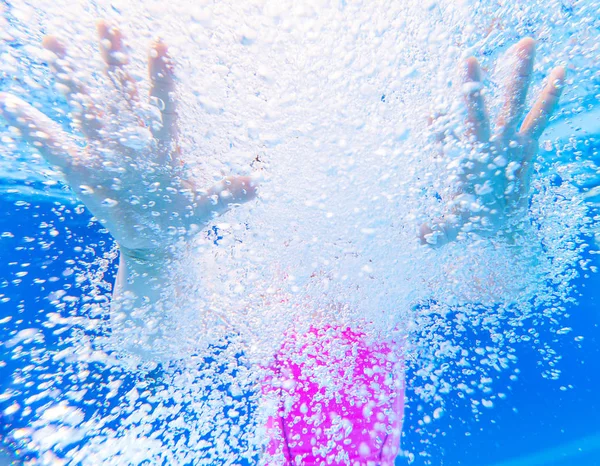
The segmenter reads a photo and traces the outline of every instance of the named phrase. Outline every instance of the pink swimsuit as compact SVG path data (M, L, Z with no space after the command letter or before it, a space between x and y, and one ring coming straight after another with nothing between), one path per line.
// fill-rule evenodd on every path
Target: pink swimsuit
M403 364L400 353L401 345L381 343L367 347L363 334L358 331L337 327L328 327L321 329L311 328L305 336L291 335L280 350L271 369L273 374L265 384L263 392L277 395L279 402L278 416L269 418L267 428L271 439L267 450L270 466L325 465L359 465L392 466L399 451L404 398Z

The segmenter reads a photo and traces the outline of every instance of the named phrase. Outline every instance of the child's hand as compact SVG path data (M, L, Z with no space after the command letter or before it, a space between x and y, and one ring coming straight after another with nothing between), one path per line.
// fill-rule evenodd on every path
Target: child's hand
M422 242L437 246L455 240L459 233L471 231L481 235L492 235L509 227L510 219L523 212L528 200L533 161L538 148L538 140L546 127L559 99L564 81L565 71L563 67L554 68L548 78L548 82L531 110L523 120L526 98L533 68L535 44L532 38L524 38L514 47L515 69L506 86L506 99L492 135L483 96L481 72L477 60L472 57L467 60L463 90L467 109L466 134L468 141L458 142L460 147L467 147L471 152L456 162L458 181L458 194L451 200L447 215L429 225L423 225L419 231Z
M127 72L128 57L120 30L100 20L98 24L101 51L117 102L109 108L100 108L92 99L81 82L62 42L56 37L46 36L43 46L56 56L50 63L58 86L64 93L70 106L72 121L85 137L87 144L83 149L56 123L27 103L10 94L0 92L0 112L11 126L18 128L24 138L38 149L49 163L61 169L68 183L90 210L111 232L121 247L122 253L140 258L158 258L167 253L169 245L205 224L215 214L227 210L234 204L245 202L255 197L255 186L249 177L230 177L204 191L185 175L178 143L177 108L172 64L165 44L159 41L153 43L149 55L150 98L158 107L148 106L138 94L135 82ZM155 124L148 127L143 123L142 112L152 108L156 110Z

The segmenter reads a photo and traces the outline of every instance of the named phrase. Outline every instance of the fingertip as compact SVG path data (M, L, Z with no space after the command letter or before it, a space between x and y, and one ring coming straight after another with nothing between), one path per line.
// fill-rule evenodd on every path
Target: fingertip
M103 19L98 19L96 22L96 28L99 35L103 36L108 33L109 26L108 28L108 23Z
M565 66L558 66L553 69L551 73L553 76L555 80L558 80L563 81L565 80L567 71Z
M469 57L465 59L465 66L468 68L478 67L478 62L477 58L473 56L469 56Z
M104 20L97 20L97 28L99 39L99 45L102 56L105 62L110 66L121 66L129 63L129 58L124 41L123 34L119 28Z
M113 24L105 19L101 18L96 21L96 28L98 32L99 33L105 35L110 35L114 32L113 31L118 29L113 25Z
M150 78L157 83L161 83L161 89L168 92L172 91L174 71L173 63L168 53L168 48L166 44L159 39L158 39L153 42L149 51L148 61Z
M19 108L22 101L18 97L13 94L6 92L0 92L0 112L5 113L8 111L9 113L13 113Z
M162 39L158 38L153 41L149 51L149 60L152 72L154 73L166 70L171 72L171 59L168 52L168 48L167 44L162 41Z
M42 41L42 46L46 49L54 53L60 57L64 56L66 52L66 49L56 36L52 35L46 35Z
M232 179L232 186L235 190L234 197L242 199L246 202L255 198L257 194L257 190L259 182L258 178L254 176L240 176Z
M51 35L47 35L43 37L42 42L42 46L45 48L49 48L53 46L56 42L57 40L55 36Z
M166 43L159 37L157 37L152 43L151 50L152 50L156 51L157 55L157 57L167 56L168 54L168 47Z
M563 90L566 76L566 70L564 66L558 66L553 69L550 74L548 81L548 86L550 86L549 92L554 95L558 97L560 96Z
M466 59L464 63L465 63L465 76L467 80L472 81L481 81L481 71L478 60L472 56Z
M536 40L529 36L523 38L518 42L517 47L524 50L531 50L535 49L536 45Z
M529 37L525 37L518 42L515 46L514 55L519 58L517 67L519 75L530 75L532 71L535 57L536 42L533 38Z
M101 39L108 39L111 43L112 48L121 48L122 35L120 29L107 21L103 19L99 19L96 23L97 33Z
M100 50L105 61L108 61L110 57L108 55L113 47L113 42L109 31L110 27L106 21L102 19L98 19L96 23L96 27L99 40L99 44Z
M4 115L7 112L12 114L19 113L21 108L23 108L23 101L19 98L13 94L6 92L0 92L0 110Z

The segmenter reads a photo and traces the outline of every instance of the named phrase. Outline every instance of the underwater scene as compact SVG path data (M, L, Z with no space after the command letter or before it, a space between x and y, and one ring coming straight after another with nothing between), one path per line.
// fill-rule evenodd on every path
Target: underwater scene
M0 465L113 465L600 466L600 208L600 0L0 0Z

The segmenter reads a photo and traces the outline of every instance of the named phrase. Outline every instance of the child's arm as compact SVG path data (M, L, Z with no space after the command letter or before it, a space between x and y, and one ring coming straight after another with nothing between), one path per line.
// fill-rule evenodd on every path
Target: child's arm
M566 74L563 67L555 67L550 74L545 87L532 108L523 120L523 115L534 62L535 42L530 38L524 38L513 48L514 70L505 87L505 102L492 132L484 100L481 71L477 60L471 56L465 63L465 78L463 90L467 113L465 141L450 141L465 155L456 163L457 193L449 203L443 217L421 226L419 235L423 243L438 247L454 240L462 233L469 231L486 236L499 234L510 235L511 221L524 213L528 200L533 161L538 149L538 140L545 129L558 102Z
M150 108L145 98L139 95L134 81L127 72L128 57L120 30L100 20L98 27L101 53L106 64L106 74L113 87L112 92L121 100L102 107L91 99L63 45L57 37L46 37L43 44L53 57L50 64L59 89L64 93L69 105L73 122L86 139L86 145L83 149L56 123L32 106L12 94L0 93L0 112L10 125L18 130L24 139L37 148L49 163L61 170L68 184L103 225L107 227L119 245L121 255L117 281L113 297L113 317L127 329L138 329L140 334L159 326L150 318L153 309L160 310L170 265L176 258L175 245L204 227L214 216L227 210L234 204L242 203L255 198L255 187L250 177L230 177L207 190L188 177L184 169L178 142L177 108L172 64L165 43L154 42L149 57L150 101L157 103L159 116L148 128L143 122L142 114ZM139 341L143 352L153 343Z

